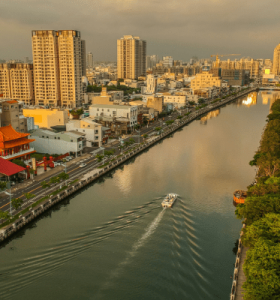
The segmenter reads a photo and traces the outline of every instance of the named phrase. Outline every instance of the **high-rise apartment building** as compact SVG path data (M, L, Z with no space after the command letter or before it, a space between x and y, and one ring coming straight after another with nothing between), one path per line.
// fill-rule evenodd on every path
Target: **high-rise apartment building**
M280 75L280 44L278 44L274 50L273 63L273 74L277 76L278 75Z
M155 94L157 91L157 76L156 76L152 74L148 74L147 77L147 88L146 93L149 94Z
M82 66L81 43L80 32L73 30L60 30L57 32L58 38L58 52L59 62L60 84L60 96L61 106L64 107L73 108L82 105L83 94L82 89Z
M117 68L118 78L129 79L136 79L142 75L146 75L146 41L142 40L138 37L130 35L126 35L122 38L117 40Z
M90 52L88 52L87 57L87 68L93 68L93 54Z
M159 61L159 57L156 55L150 55L152 56L147 56L146 59L146 69L150 69L154 67Z
M37 105L52 106L60 106L60 95L59 72L58 43L57 32L53 30L33 30L32 33L32 44L33 58L34 78L34 82L35 102Z
M52 107L57 106L61 106L69 108L73 108L81 105L82 101L82 43L79 31L71 30L61 30L57 31L51 30L33 30L32 35L33 61L34 69L34 79L35 101L36 105L42 105Z
M9 64L3 63L5 64L0 64L0 96L1 94L3 98L10 98L10 93L11 95L10 89L11 91L10 86L9 69Z
M169 56L165 56L164 58L163 56L163 66L166 67L172 67L173 65L173 57Z
M85 40L81 40L81 53L82 69L82 76L86 76L86 44Z
M23 101L26 105L30 105L34 104L34 94L33 71L33 65L31 64L15 63L17 64L0 64L0 94L3 94L3 98L9 98L14 100Z

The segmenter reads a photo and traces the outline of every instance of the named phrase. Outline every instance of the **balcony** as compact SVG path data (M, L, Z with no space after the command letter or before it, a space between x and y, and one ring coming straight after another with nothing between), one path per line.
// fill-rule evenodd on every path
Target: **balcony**
M34 152L36 150L32 147L29 148L31 149L29 149L15 153L10 155L2 156L1 157L1 158L6 159L12 159L16 157L21 156Z

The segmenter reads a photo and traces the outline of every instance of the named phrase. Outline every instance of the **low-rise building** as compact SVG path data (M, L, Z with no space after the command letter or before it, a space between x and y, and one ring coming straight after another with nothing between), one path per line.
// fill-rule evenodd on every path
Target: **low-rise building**
M133 129L130 125L130 121L128 118L122 117L102 116L100 116L95 118L96 122L100 123L103 127L101 128L106 128L106 132L108 132L108 127L112 133L116 135L118 135L127 134L133 130Z
M40 153L57 154L61 154L70 153L76 155L81 154L83 149L86 145L86 141L85 134L80 132L56 132L52 130L45 128L40 128L35 130L30 133L30 138L33 138L31 145L35 148L36 151Z
M7 100L9 101L2 102L1 125L2 126L6 126L11 125L15 130L24 133L22 132L27 132L31 129L30 125L33 121L32 118L27 118L22 115L20 111L20 107L19 103L15 100Z
M69 119L67 110L59 109L46 109L37 107L37 108L28 108L23 109L23 115L26 117L33 117L34 119L34 124L38 126L40 128L50 128L54 126L60 125L66 125Z
M171 103L169 104L173 104L173 106L179 108L185 106L186 106L187 102L187 96L183 95L172 95L168 93L164 93L166 94L163 94L164 103L165 105Z
M163 96L151 95L149 96L147 96L146 105L149 108L153 108L160 113L163 111L164 102L164 98Z
M221 72L221 76L222 80L227 82L229 86L236 85L242 86L249 83L249 75L250 75L249 71L247 71L243 69L222 69Z
M70 120L66 125L66 130L69 131L77 131L82 133L85 134L86 142L86 146L91 147L99 147L104 143L105 143L108 138L107 136L104 141L103 136L102 125L94 121L95 120L89 117L88 117L80 120Z
M135 106L123 105L112 105L94 104L89 107L90 118L99 119L103 117L122 118L129 120L128 129L129 130L134 127L137 123L137 107Z
M191 87L193 91L201 89L215 86L217 87L221 87L222 80L218 77L216 77L212 74L208 72L203 72L198 74L197 74L194 79L191 80Z

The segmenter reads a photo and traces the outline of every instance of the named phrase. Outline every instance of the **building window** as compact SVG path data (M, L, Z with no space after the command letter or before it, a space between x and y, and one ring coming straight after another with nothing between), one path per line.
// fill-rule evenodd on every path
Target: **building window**
M60 139L60 137L57 138Z

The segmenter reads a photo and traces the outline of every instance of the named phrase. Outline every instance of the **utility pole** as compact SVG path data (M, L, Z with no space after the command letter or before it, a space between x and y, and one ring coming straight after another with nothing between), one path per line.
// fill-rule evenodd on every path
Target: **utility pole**
M8 195L9 195L10 201L10 215L12 215L12 211L11 200L12 192L11 194L11 189L10 177L7 178L9 179L7 189L9 189L10 187L10 193L9 193L6 191L3 192Z

